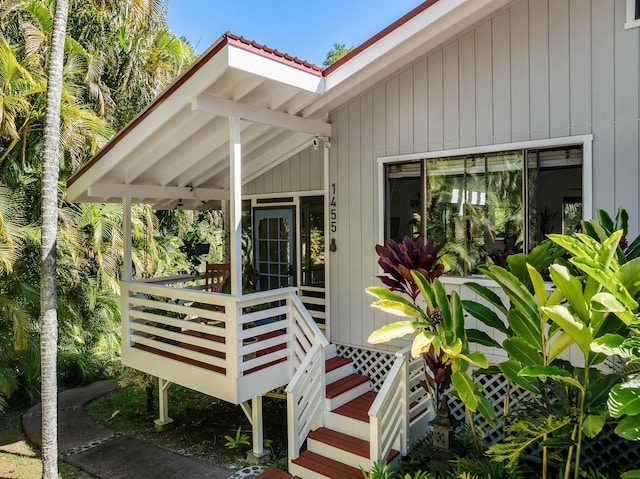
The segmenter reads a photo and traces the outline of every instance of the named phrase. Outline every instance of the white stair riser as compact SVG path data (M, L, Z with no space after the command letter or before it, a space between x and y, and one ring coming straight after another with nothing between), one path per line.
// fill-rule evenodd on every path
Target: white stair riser
M371 386L370 382L366 382L361 384L354 388L350 389L339 395L333 398L329 399L327 397L326 403L329 410L332 411L339 407L356 398L366 393L371 390Z
M289 463L289 473L297 477L307 479L329 479L328 476L323 475L305 468L293 463Z
M308 450L313 452L358 469L362 468L368 471L370 459L337 448L331 445L318 441L309 438L307 444Z
M325 349L325 359L327 360L337 356L337 349L335 344L329 344Z
M331 371L326 373L326 384L330 384L350 375L355 372L352 363L349 363L342 366Z
M363 440L369 441L370 431L369 423L361 421L341 415L327 411L324 411L324 425L329 429L333 430L359 438Z

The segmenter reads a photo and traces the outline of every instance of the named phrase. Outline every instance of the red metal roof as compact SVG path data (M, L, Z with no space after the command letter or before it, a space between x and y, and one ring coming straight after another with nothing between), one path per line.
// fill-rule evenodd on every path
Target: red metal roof
M265 56L289 65L309 71L318 75L322 74L323 69L316 65L303 60L297 57L279 51L254 41L246 39L242 36L238 36L228 31L224 35L228 43L242 48L246 48Z

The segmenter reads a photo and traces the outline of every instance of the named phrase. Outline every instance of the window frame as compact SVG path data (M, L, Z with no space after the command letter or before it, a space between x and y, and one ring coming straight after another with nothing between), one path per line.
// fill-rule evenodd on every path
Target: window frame
M626 5L626 20L624 26L625 29L628 29L640 27L640 0L627 0Z
M576 146L581 145L583 152L582 175L583 219L591 219L593 212L592 150L593 134L576 136L492 145L409 154L378 157L377 179L378 199L378 244L384 244L385 238L385 213L386 209L385 186L386 182L385 167L390 164L429 159L481 154L512 150Z

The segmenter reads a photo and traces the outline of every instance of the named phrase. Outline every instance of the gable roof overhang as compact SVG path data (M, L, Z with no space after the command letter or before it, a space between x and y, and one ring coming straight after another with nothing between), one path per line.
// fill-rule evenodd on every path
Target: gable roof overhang
M213 45L182 75L69 180L67 194L69 201L86 202L118 202L129 196L134 203L147 203L158 209L207 209L229 196L230 170L229 117L241 118L242 180L245 184L309 146L314 137L331 137L331 125L326 122L331 111L451 40L510 4L514 0L427 0L326 70L227 32Z
M196 61L193 65L72 177L68 183L67 196L70 201L85 202L120 202L122 197L130 197L134 203L147 203L158 209L209 209L215 201L229 198L229 117L241 118L242 162L242 176L245 183L258 176L308 146L314 137L331 137L331 126L321 118L303 118L297 114L322 93L324 82L320 70L291 57L285 58L278 53L259 48L240 37L225 34Z

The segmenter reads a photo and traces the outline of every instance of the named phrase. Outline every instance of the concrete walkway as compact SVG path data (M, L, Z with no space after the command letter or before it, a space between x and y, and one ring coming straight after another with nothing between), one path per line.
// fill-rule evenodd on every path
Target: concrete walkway
M58 403L58 446L61 459L99 478L106 479L128 479L185 478L189 477L203 479L245 479L257 477L264 471L265 467L251 467L235 472L231 469L217 466L201 459L179 455L99 425L84 411L83 406L95 399L118 388L117 380L95 382L88 386L65 391L59 394ZM23 425L27 438L41 448L41 404L30 409L23 417ZM272 477L265 473L263 477Z

